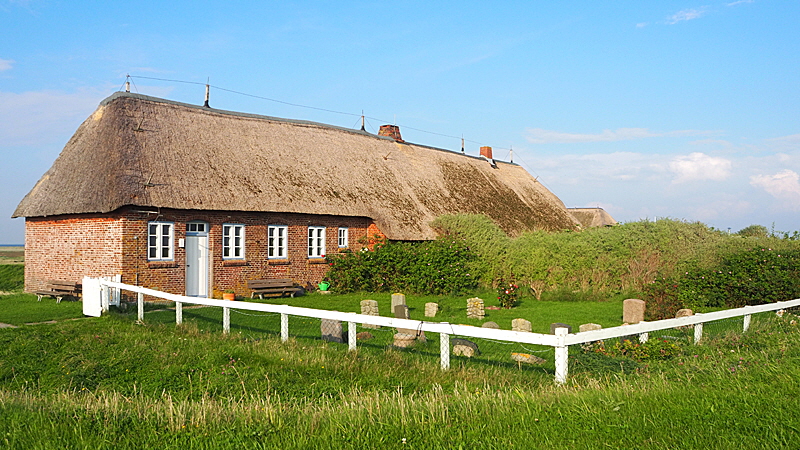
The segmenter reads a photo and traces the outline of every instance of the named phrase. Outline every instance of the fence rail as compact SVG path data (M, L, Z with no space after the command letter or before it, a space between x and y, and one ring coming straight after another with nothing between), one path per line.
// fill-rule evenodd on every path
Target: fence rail
M289 340L288 316L295 316L334 320L348 323L348 350L356 350L356 324L371 325L393 328L411 329L423 332L440 333L440 362L442 369L450 369L450 336L454 335L552 347L555 349L555 383L562 384L566 382L568 373L568 346L608 339L636 335L642 343L647 340L650 332L694 325L694 340L696 344L702 339L702 325L709 322L743 316L743 332L747 331L752 314L786 309L800 306L800 299L746 307L684 317L569 334L567 328L557 328L554 335L485 328L441 322L433 322L404 319L263 303L240 302L183 296L104 279L85 277L83 281L83 310L85 315L98 317L109 308L109 299L118 298L121 290L137 293L138 320L144 321L143 297L146 295L176 302L176 323L181 324L183 320L183 304L190 304L219 307L223 310L223 333L230 333L230 309L281 314L280 334L283 341Z

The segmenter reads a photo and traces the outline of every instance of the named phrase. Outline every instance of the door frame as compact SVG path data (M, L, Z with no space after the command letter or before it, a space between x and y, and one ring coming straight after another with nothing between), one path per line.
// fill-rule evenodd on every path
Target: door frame
M185 263L184 283L185 287L184 292L186 296L200 297L205 299L209 297L211 281L211 257L209 233L210 225L208 222L198 220L186 222ZM205 256L201 262L206 266L200 268L197 273L198 277L198 281L196 286L198 293L190 295L189 290L190 287L189 282L190 278L189 273L192 269L189 264L188 258L190 251L189 249L190 243L197 246L197 250L202 257L202 247L205 246ZM201 282L204 275L205 283Z

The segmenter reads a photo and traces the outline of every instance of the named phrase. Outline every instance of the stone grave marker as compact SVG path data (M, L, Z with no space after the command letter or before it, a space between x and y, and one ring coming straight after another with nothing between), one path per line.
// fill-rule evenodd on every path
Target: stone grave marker
M623 303L623 322L629 324L635 324L644 321L646 302L639 299L626 299Z
M347 341L344 337L341 321L337 320L327 319L321 319L321 331L322 339L326 341L332 342L343 343Z
M500 327L497 323L492 321L489 321L482 324L482 328L500 329Z
M429 302L425 304L425 317L435 317L438 312L439 307L438 303L430 302Z
M511 353L511 359L519 363L525 363L529 364L538 365L545 364L546 360L537 356L525 353Z
M416 339L416 334L401 333L399 332L394 335L393 346L397 348L407 348L411 346L415 343Z
M512 320L512 331L525 332L532 332L532 325L530 321L521 318L517 318Z
M455 339L451 339L452 349L453 355L470 357L481 355L477 345L473 342L466 339L457 338Z
M373 300L362 300L361 303L361 314L366 315L379 316L379 312L378 305L377 301ZM368 328L377 329L381 327L378 325L368 324L362 324L363 328Z
M598 330L602 329L602 326L598 324L590 323L586 323L588 324L583 324L579 326L579 332L591 331Z
M484 302L482 299L475 297L467 300L467 318L476 319L482 319L485 317Z
M395 306L394 311L395 318L402 319L409 319L409 309L407 305L403 304L399 304ZM412 335L416 337L417 331L416 329L397 328L398 333L407 334Z
M550 328L550 334L555 334L555 330L558 328L567 328L567 333L570 334L572 333L572 329L571 326L563 323L551 323Z
M406 305L406 298L404 294L400 293L394 293L391 297L391 310L393 314L397 305Z

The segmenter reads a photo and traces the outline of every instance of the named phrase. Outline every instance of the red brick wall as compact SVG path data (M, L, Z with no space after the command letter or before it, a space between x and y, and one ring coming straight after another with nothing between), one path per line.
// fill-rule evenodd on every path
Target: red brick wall
M338 252L338 227L349 228L349 248L357 252L367 241L367 236L382 235L370 218L281 213L260 213L209 211L161 210L148 213L141 208L130 207L104 217L85 215L42 219L30 218L26 220L26 290L40 289L48 279L62 279L78 281L85 275L94 276L122 274L122 282L180 294L185 294L185 249L179 247L178 242L186 237L186 222L203 221L209 224L210 296L232 288L240 296L250 295L246 288L246 280L266 278L289 278L304 286L309 283L315 286L323 277L329 266L323 260L307 258L307 226L326 226L326 251L329 255ZM147 226L150 221L174 222L174 260L153 262L147 260ZM245 224L245 260L222 260L222 225L229 224ZM288 229L288 259L276 261L267 259L267 225L286 225Z
M76 282L80 282L84 276L107 276L122 273L122 247L121 243L123 230L122 223L118 216L80 215L76 216L60 216L45 218L26 218L26 233L25 290L30 291L44 289L47 281L52 279Z

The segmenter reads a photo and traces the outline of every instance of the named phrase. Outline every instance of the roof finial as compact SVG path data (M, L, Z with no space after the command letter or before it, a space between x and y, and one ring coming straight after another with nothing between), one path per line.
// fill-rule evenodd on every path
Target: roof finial
M126 93L130 93L130 75L128 74L126 74L125 91Z
M465 154L465 141L462 134L461 141L461 153L464 154Z
M510 162L513 163L513 145L511 145L510 148Z
M364 112L362 109L361 122L361 131L366 131L365 128L365 119Z
M205 87L205 98L204 107L209 108L210 108L209 102L210 92L210 86L209 84L210 78L209 78Z

